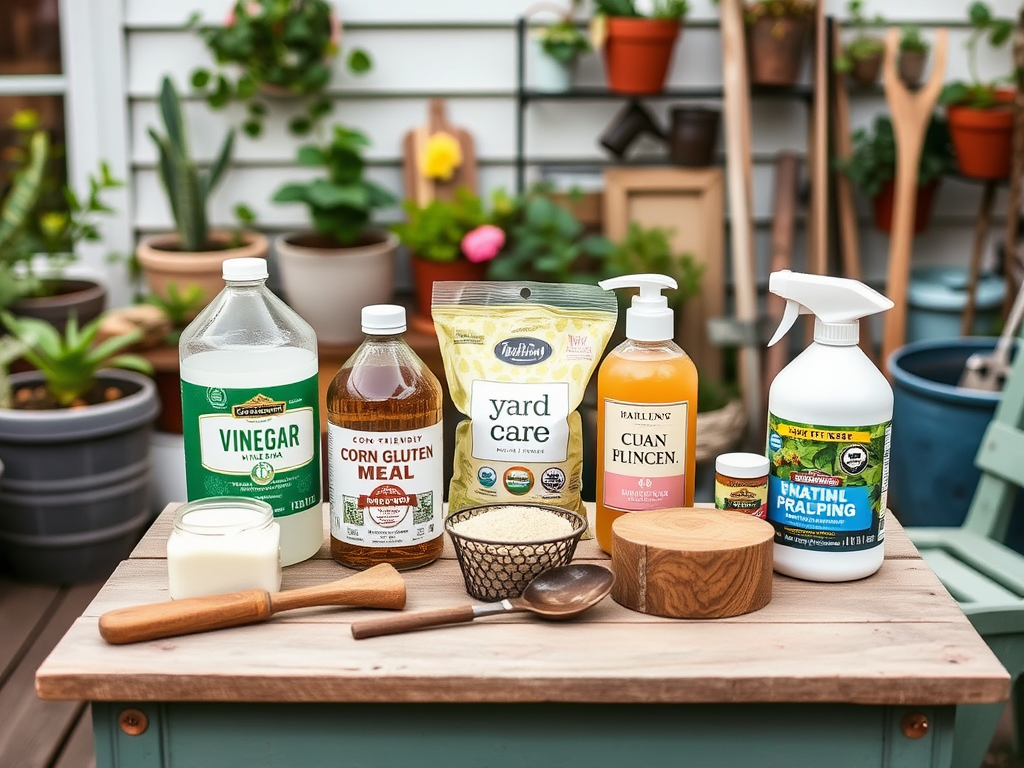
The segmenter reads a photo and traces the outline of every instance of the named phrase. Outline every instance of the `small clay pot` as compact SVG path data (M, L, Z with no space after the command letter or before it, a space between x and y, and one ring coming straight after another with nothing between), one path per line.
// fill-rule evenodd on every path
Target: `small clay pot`
M799 77L810 27L810 18L774 18L762 17L747 27L746 41L750 80L753 85L792 86Z
M883 59L883 52L873 54L855 59L854 58L852 71L850 73L850 77L858 86L865 87L870 87L874 85L878 82L881 70L881 66Z
M683 167L706 167L712 164L714 151L717 145L717 139L720 120L720 110L698 106L696 107L677 107L671 110L671 126L668 137L669 155L672 162Z
M914 88L920 85L922 79L927 58L927 53L922 51L904 51L899 54L898 63L898 72L901 80L910 88Z

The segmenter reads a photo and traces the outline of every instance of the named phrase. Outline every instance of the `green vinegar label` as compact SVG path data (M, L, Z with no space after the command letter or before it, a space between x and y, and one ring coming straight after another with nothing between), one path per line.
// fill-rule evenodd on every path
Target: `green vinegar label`
M769 413L767 455L770 462L769 475L768 520L775 527L775 543L811 551L855 551L873 548L884 539L884 520L888 481L888 458L892 422L852 427L825 427L783 420Z
M225 495L257 498L271 504L276 518L298 513L321 503L320 443L318 379L314 375L306 380L284 385L255 388L227 388L202 386L182 381L183 430L188 500Z

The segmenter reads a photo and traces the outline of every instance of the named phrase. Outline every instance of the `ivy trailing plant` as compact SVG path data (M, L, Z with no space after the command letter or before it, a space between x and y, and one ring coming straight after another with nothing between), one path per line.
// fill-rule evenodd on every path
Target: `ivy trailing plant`
M939 98L940 104L972 107L976 109L987 109L1003 105L996 97L997 84L1010 79L1006 77L983 82L979 74L977 62L977 52L979 44L984 38L992 48L999 48L1007 42L1013 33L1014 25L1013 20L1006 18L997 18L987 4L979 1L971 4L968 9L969 22L972 30L966 42L968 71L970 76L970 81L953 81L946 84Z
M196 68L191 77L193 87L202 93L211 107L220 109L233 101L246 102L248 114L241 128L250 137L260 137L268 107L267 97L294 97L303 103L303 113L290 119L289 128L295 135L307 135L333 108L325 90L331 81L333 60L340 51L341 25L328 0L236 0L223 25L201 25L196 14L190 19L189 26L197 29L215 60L217 68ZM349 52L346 61L349 71L357 75L370 71L372 63L366 50L356 48Z

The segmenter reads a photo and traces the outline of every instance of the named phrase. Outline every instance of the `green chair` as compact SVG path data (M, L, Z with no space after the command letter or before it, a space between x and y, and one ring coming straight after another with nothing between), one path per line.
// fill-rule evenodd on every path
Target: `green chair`
M1017 489L1024 484L1024 351L1017 355L1000 402L982 440L975 462L982 474L963 524L957 528L908 527L907 534L1011 676L1016 719L1015 726L1018 749L1024 749L1024 578L1024 556L1003 544L1010 522ZM973 705L959 708L955 726L953 768L980 768L1002 712L1002 705Z

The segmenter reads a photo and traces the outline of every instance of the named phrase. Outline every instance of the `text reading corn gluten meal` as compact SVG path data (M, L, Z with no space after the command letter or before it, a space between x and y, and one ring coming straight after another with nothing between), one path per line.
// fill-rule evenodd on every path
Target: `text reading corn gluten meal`
M518 500L552 504L575 511L581 511L582 426L577 407L615 325L617 310L615 298L594 286L572 286L522 282L478 283L449 282L435 284L432 312L454 405L469 418L457 426L453 477L449 489L449 505L452 512L476 504Z

